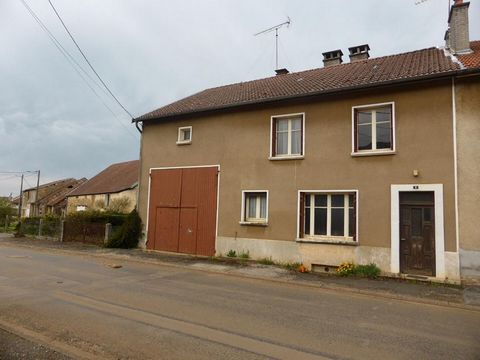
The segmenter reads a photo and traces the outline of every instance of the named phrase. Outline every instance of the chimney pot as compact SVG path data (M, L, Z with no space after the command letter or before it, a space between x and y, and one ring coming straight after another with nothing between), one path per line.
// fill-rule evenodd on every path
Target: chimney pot
M339 49L331 51L322 53L324 66L326 67L334 65L338 65L342 63L344 61L342 60L343 52Z
M369 52L370 48L368 44L362 44L364 45L352 46L354 47L349 47L349 54L350 62L354 62L367 59L370 57Z
M276 69L275 71L277 76L280 75L290 74L289 73L289 72L286 68L282 68L280 69Z

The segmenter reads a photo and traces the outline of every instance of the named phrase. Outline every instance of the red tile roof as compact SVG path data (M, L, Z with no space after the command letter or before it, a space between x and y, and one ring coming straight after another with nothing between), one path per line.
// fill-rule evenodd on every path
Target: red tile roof
M470 42L470 47L473 52L469 54L465 55L459 55L458 58L466 68L473 68L480 67L480 40L477 41L474 41Z
M74 196L100 194L115 193L120 192L134 187L138 183L139 167L139 160L118 163L111 165L101 172L89 180L84 183L66 196Z
M165 118L205 111L215 110L288 98L301 97L370 86L375 86L398 81L412 80L429 76L438 76L452 74L461 69L460 64L445 54L444 50L436 48L428 48L422 50L376 58L294 73L218 87L205 90L138 117L136 121Z

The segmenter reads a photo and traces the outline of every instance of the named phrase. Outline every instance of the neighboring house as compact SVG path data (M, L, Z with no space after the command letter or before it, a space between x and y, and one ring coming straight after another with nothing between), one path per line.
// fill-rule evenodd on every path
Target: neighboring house
M25 189L22 194L21 213L21 217L26 217L50 215L64 215L66 208L66 194L77 188L79 186L87 180L85 178L79 179L68 178L39 185L38 189L38 198L36 194L37 192L37 187Z
M134 119L142 127L139 211L146 228L146 248L204 255L225 254L230 250L247 251L253 259L268 258L283 262L301 262L308 266L327 270L346 261L377 264L384 274L453 281L480 275L480 240L476 226L480 215L479 183L480 123L480 41L468 42L468 4L457 0L450 13L446 49L432 48L369 59L369 45L349 47L350 63L342 64L342 50L324 52L324 67L290 74L283 68L274 77L208 89Z
M68 199L67 212L70 213L78 211L95 210L109 210L117 212L127 213L136 208L138 188L139 160L136 160L114 164L110 166L89 180L72 192L68 194Z

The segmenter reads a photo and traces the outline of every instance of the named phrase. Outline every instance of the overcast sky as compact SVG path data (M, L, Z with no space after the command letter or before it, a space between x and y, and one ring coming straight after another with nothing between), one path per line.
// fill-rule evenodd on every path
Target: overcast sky
M291 18L291 26L280 31L279 66L298 71L322 66L322 52L341 48L345 54L349 46L369 43L373 57L443 45L443 38L447 25L447 0L352 0L348 1L320 0L303 1L255 0L154 1L142 0L52 0L66 24L97 71L118 98L135 117L205 88L274 75L275 63L274 33L253 37L254 33ZM0 171L41 170L41 183L68 177L91 177L112 163L136 159L139 153L139 135L122 109L92 84L115 116L98 99L57 49L19 0L0 0ZM60 42L86 70L85 64L50 7L47 0L25 0ZM470 8L470 39L480 39L480 0L472 0ZM0 195L18 194L20 178L0 173ZM26 187L35 185L35 176L26 177Z

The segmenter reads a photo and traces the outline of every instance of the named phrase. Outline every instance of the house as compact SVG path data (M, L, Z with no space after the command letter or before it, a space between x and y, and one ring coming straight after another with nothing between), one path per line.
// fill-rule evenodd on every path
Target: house
M142 131L140 170L139 212L145 226L145 247L150 249L204 255L224 254L231 250L248 252L253 259L269 258L282 262L300 262L311 268L327 271L343 262L374 263L387 275L457 282L480 277L480 241L476 227L480 214L478 153L480 149L480 41L468 41L468 3L457 0L451 9L445 48L430 48L371 59L367 43L349 48L350 63L343 63L343 50L325 51L322 68L293 73L281 68L274 77L208 89L148 113L133 120Z
M26 217L50 215L64 215L66 208L66 194L72 191L87 180L84 178L80 179L69 178L50 182L45 184L39 185L37 198L37 187L34 187L23 190L22 194L21 211L21 216Z
M139 164L139 160L134 160L111 165L67 195L67 212L70 213L78 211L95 210L109 210L123 213L127 213L136 208L137 202L138 184Z

